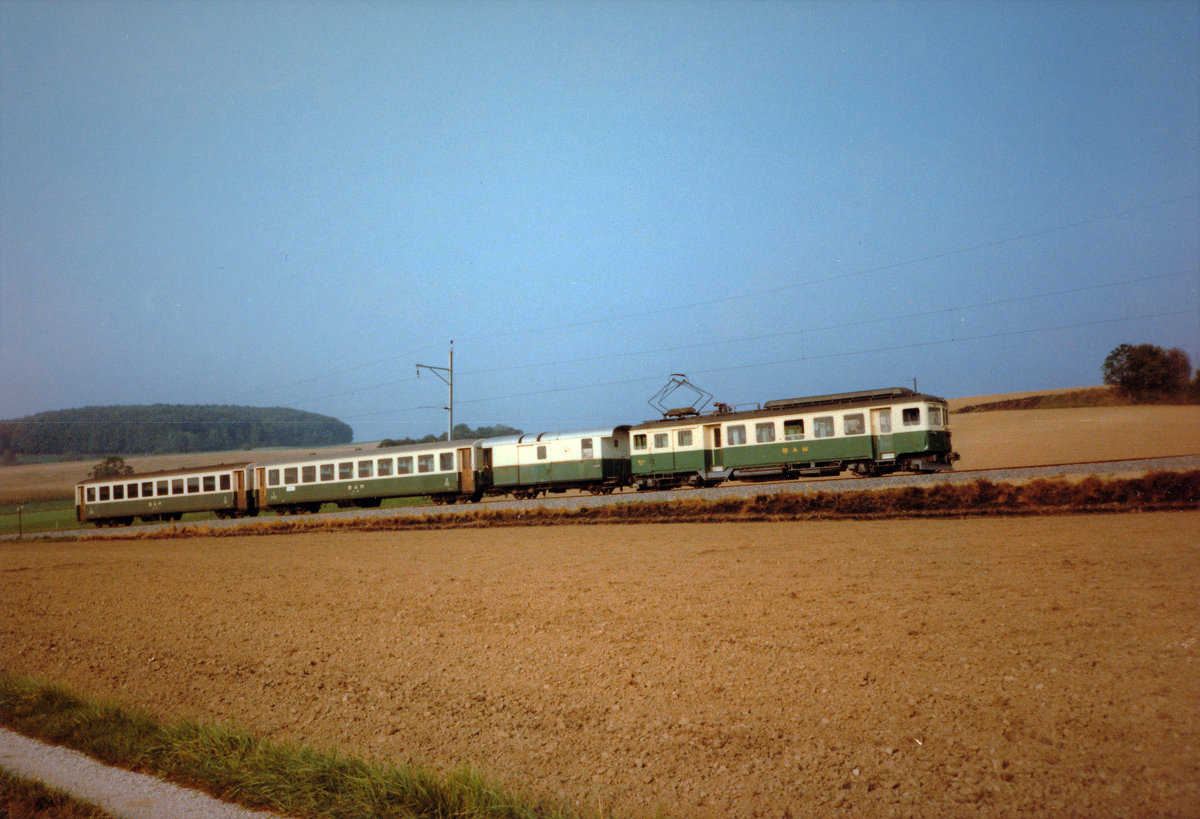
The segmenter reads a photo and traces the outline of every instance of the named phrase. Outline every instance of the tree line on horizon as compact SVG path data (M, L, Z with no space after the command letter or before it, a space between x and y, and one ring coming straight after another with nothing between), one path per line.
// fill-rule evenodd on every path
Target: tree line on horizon
M128 455L171 454L271 447L302 447L346 444L353 440L352 428L338 419L305 411L279 407L265 408L238 406L157 404L153 405L123 405L52 411L0 423L0 453L8 463L17 455L85 456L118 453Z
M1103 383L1115 387L1136 403L1177 400L1193 402L1200 401L1200 370L1193 375L1189 356L1180 348L1164 349L1155 345L1147 344L1134 345L1123 343L1109 353L1102 365Z
M515 435L520 435L524 431L501 424L472 428L465 424L456 424L453 429L453 440L470 440ZM433 443L447 440L447 433L439 435L429 434L421 438L384 439L377 445L381 448L415 444Z

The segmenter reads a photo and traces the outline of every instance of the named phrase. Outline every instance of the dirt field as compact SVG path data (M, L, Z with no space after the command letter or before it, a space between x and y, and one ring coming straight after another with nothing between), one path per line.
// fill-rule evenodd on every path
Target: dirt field
M952 443L963 458L954 466L962 470L1078 462L1083 461L1164 457L1200 454L1200 406L1131 406L1007 411L951 414Z
M10 544L0 547L0 668L52 678L169 718L235 719L257 732L438 765L469 763L525 791L582 798L626 817L650 816L660 806L672 816L945 815L1194 815L1200 802L1200 512L1030 519L569 527L75 544Z

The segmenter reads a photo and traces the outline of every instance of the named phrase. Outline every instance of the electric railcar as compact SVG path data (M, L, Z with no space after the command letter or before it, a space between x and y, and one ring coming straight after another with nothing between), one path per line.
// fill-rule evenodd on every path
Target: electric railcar
M661 419L635 425L582 431L422 444L376 449L325 450L307 456L87 480L76 486L77 520L102 525L131 524L136 517L144 521L177 520L186 512L215 512L219 517L254 516L265 510L283 514L314 512L328 502L343 507L377 507L387 498L429 496L436 502L478 501L487 494L528 498L575 489L602 495L630 485L642 490L712 485L725 481L836 474L847 468L861 475L881 475L896 471L933 471L953 468L946 400L901 387L768 402L754 410L737 411L719 404L716 412L701 414L692 410L671 410Z
M718 412L701 416L675 410L676 415L631 427L631 471L633 480L641 489L712 485L731 479L753 480L766 478L837 474L847 468L861 475L880 475L898 471L934 471L952 468L947 401L901 387L767 402L758 409L738 412L718 404Z

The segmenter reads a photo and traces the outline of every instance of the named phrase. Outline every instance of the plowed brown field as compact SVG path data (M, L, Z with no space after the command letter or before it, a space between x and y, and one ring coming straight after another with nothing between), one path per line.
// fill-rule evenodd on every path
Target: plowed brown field
M622 816L738 816L1027 814L1093 816L1197 815L1200 795L1200 512L1047 518L525 528L98 543L21 543L0 546L0 669L49 677L167 718L235 719L253 731L443 767L466 762L531 794L578 798Z

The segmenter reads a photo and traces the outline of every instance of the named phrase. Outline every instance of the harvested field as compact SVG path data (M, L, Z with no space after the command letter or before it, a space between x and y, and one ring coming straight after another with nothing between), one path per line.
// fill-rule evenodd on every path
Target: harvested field
M1200 542L1200 511L1040 518L513 528L99 543L7 544L0 548L0 668L36 674L170 718L235 719L255 732L450 767L466 761L522 790L579 797L623 816L650 816L659 805L674 817L939 814L1188 815L1200 804Z
M954 467L960 470L994 468L1200 454L1200 406L1131 406L1001 411L951 414L952 442L962 458Z

